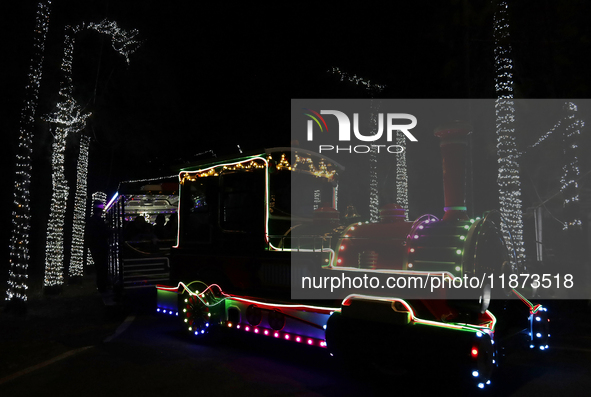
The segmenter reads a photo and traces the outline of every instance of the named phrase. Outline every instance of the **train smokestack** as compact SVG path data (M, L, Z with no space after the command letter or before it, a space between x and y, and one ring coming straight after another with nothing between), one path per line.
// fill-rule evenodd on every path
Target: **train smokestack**
M466 204L466 160L468 145L467 137L472 131L472 126L467 123L457 121L451 123L442 125L436 128L434 135L440 138L440 143L443 165L443 176L445 203L445 212L443 220L468 220Z

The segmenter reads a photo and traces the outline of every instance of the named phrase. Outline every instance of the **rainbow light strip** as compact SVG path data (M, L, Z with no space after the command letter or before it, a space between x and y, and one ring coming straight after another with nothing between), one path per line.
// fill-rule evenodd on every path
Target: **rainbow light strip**
M447 323L431 320L420 319L409 304L405 301L399 298L381 297L376 296L351 294L345 298L342 303L343 306L350 306L352 298L353 299L376 300L386 302L390 302L393 304L397 302L401 303L406 309L409 315L409 323L452 329L460 331L477 332L484 332L490 335L492 339L497 321L495 316L488 310L484 313L489 317L489 321L485 321L481 325L461 323Z
M313 113L319 118L321 119L323 123L326 128L327 133L328 132L328 128L326 123L322 116L318 113L313 110L305 108L303 108L303 109ZM305 115L310 117L317 123L321 130L322 133L323 131L323 130L322 126L316 117L308 113L304 113Z
M340 312L341 308L294 304L272 304L229 294L224 293L217 284L211 284L202 292L197 291L193 292L188 285L180 281L176 287L172 287L160 285L155 286L157 289L171 292L176 291L178 292L181 288L191 296L196 296L206 307L213 307L228 299L254 304L267 308L285 308L293 310L299 310L314 311L318 313L327 313ZM497 321L495 316L488 310L485 313L489 319L481 324L453 323L447 323L419 318L411 306L405 300L398 298L384 297L355 294L351 294L344 299L340 305L348 307L353 299L374 300L385 302L389 302L393 305L397 302L404 306L409 316L409 323L446 328L460 331L473 332L483 332L488 334L493 337ZM215 287L224 298L212 305L206 302L203 297L206 292Z
M512 288L512 292L518 296L520 300L521 300L529 307L531 315L537 313L542 307L541 303L534 306L534 305L520 293L516 290Z

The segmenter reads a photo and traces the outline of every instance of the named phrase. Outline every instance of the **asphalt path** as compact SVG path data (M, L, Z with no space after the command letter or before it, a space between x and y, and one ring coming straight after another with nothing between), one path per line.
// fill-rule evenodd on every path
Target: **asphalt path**
M12 347L28 353L29 359L22 358L20 367L0 373L0 396L7 397L44 395L69 396L159 396L165 394L213 396L365 396L410 393L414 395L448 394L471 395L481 393L479 389L471 389L427 371L397 369L378 367L366 358L344 364L329 356L326 350L234 331L225 332L220 340L205 343L184 333L177 319L156 314L153 310L153 296L145 291L128 297L128 301L119 309L92 307L101 315L85 312L88 316L101 319L91 326L84 323L63 324L74 337L62 342L61 349L37 355L30 348L39 343L32 338ZM504 396L588 396L591 389L591 326L587 319L589 309L585 304L569 305L564 303L555 308L563 313L553 318L552 346L544 355L526 352L509 357L496 375L490 388L485 394ZM446 359L435 352L422 352L428 359L439 360L444 367ZM10 360L5 348L0 360ZM570 314L563 309L569 307Z

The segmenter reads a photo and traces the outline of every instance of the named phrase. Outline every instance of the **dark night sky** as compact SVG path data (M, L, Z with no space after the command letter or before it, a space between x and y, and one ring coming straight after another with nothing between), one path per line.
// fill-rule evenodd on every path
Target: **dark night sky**
M115 19L123 29L138 29L142 45L132 57L129 67L112 49L107 38L89 30L78 35L73 68L76 99L92 114L86 131L94 137L90 161L89 191L105 190L112 194L120 180L175 174L171 165L194 159L195 154L212 149L220 154L235 152L238 144L244 149L289 145L288 98L346 98L367 97L367 91L339 81L326 71L335 66L388 86L380 95L385 98L494 98L493 78L492 8L488 5L469 5L469 1L396 2L375 7L366 2L351 7L276 3L265 7L219 5L215 2L71 0L53 0L38 114L48 114L56 104L65 25ZM562 2L525 0L511 3L511 21L515 66L516 96L529 98L588 97L591 89L585 57L591 49L590 2L571 0ZM32 42L36 1L2 2L0 6L2 47L1 92L2 131L8 139L2 147L4 196L0 221L9 231L10 199L14 177L12 167ZM34 235L43 237L49 202L50 132L47 123L38 122L35 133L34 212L36 219ZM493 135L477 138L482 179L496 178ZM69 159L70 169L75 169L75 140L73 136ZM0 262L7 263L7 250L1 250Z

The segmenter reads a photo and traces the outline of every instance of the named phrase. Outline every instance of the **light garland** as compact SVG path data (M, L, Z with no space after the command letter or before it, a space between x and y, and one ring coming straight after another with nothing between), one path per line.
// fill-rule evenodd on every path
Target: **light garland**
M91 23L87 27L83 24L74 27L65 26L64 55L61 68L63 75L59 93L60 99L55 112L47 117L47 121L56 124L53 147L52 160L52 176L53 188L47 234L44 287L51 287L63 285L64 261L64 227L69 188L64 173L64 157L67 135L82 131L85 127L87 119L91 113L84 113L72 96L73 89L72 78L72 68L75 34L86 28L111 36L112 45L115 50L124 56L129 64L129 55L135 51L139 43L133 39L138 34L137 30L127 32L119 28L116 22L110 22L105 20L98 24ZM81 144L78 165L78 175L84 175L84 182L78 181L77 188L72 241L73 253L70 275L82 275L82 257L84 238L86 184L88 164L88 147Z
M84 243L84 238L86 218L86 209L88 165L88 157L90 142L90 136L82 135L80 143L80 152L77 167L77 184L75 196L72 243L72 254L69 269L69 277L80 277L83 275Z
M513 126L515 109L513 99L513 76L512 72L513 64L511 47L509 41L509 28L507 12L508 8L507 0L498 0L494 15L494 39L495 43L494 54L496 71L495 82L495 88L497 95L497 100L495 104L496 118L498 168L498 177L500 212L508 224L501 223L501 228L510 253L514 250L517 258L517 263L523 263L525 259L525 251L523 241L523 231L521 189L519 166L519 155L515 139L515 132Z
M329 72L336 75L340 76L340 81L344 81L346 80L353 83L357 85L361 84L369 91L373 93L378 93L382 91L386 86L373 83L369 80L365 80L364 78L359 77L356 75L351 75L341 70L337 67L333 67Z
M398 131L396 137L396 144L405 149L396 154L397 158L396 163L397 163L396 172L396 203L406 210L405 213L405 220L408 221L409 217L408 211L409 207L408 196L408 179L406 155L406 140L404 135Z
M107 196L106 192L98 191L92 194L92 201L100 201L104 205L106 204ZM176 177L176 175L173 176Z
M79 132L84 129L90 113L84 113L72 96L72 66L74 43L74 35L80 31L79 27L65 26L64 55L62 62L62 70L64 78L60 85L60 100L54 113L46 117L47 121L56 124L52 149L52 198L47 233L44 287L53 287L62 285L64 281L64 231L65 217L69 188L65 177L64 164L67 134Z
M129 56L134 52L135 52L141 43L141 42L134 39L140 33L135 29L128 31L120 29L115 21L108 21L106 19L97 24L93 23L88 24L88 28L97 31L97 32L111 36L111 42L113 49L125 57L127 63L129 64L130 61Z
M567 126L563 135L563 139L565 163L563 166L563 175L561 179L561 191L563 195L563 199L564 211L566 220L564 226L565 230L576 228L580 228L582 224L580 217L580 212L578 207L579 197L578 185L576 181L580 174L576 150L578 146L577 141L577 136L580 135L580 131L584 124L584 122L576 117L577 107L573 102L568 102L566 106L568 113L566 117Z
M92 204L96 201L100 201L104 205L106 204L107 196L106 192L98 191L92 194ZM86 252L86 262L87 266L94 266L94 262L90 253L89 249L87 247ZM103 219L106 215L105 212L104 214L103 212Z
M370 196L369 200L370 222L375 223L380 222L379 212L378 169L378 157L377 159L378 147L372 144L370 149L369 172L369 178ZM340 81L347 81L363 85L367 91L369 91L372 98L375 94L379 94L385 87L385 85L376 84L355 75L351 76L347 72L341 71L338 67L334 67L329 72L340 76ZM370 120L371 133L375 135L375 127L377 124L377 116L380 105L380 102L375 103L373 98L371 102L372 114ZM406 163L403 167L406 168Z
M34 51L28 76L28 83L25 88L25 94L26 98L21 112L20 125L20 132L16 156L15 187L13 196L12 229L10 244L10 262L7 292L5 300L27 302L29 254L30 215L30 186L31 182L33 129L38 101L39 89L41 81L46 37L49 27L49 23L51 0L38 2L34 35Z

